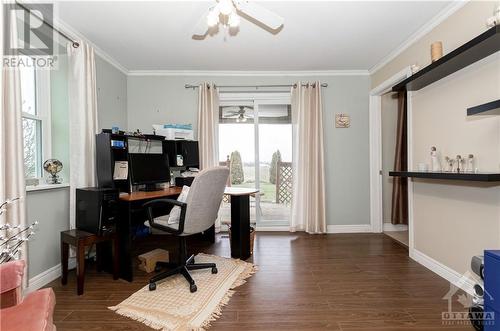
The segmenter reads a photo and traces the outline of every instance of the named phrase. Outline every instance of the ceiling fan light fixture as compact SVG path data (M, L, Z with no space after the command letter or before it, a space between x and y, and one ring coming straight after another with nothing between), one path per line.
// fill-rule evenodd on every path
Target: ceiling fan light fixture
M246 116L245 118L244 116L241 112L237 118L236 117L236 122L239 123L246 122L247 120Z
M218 8L219 6L220 13L226 16L231 14L234 10L234 8L231 0L220 0L219 3Z
M219 22L219 18L217 12L213 9L208 13L207 18L207 25L210 27L212 27L216 26Z
M233 12L229 15L228 24L231 28L235 28L239 26L240 24L241 19L240 18L235 12Z

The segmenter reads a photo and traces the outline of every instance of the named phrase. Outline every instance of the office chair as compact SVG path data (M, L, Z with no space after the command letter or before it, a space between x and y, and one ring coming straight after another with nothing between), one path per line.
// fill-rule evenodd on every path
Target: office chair
M168 199L158 199L148 202L143 205L147 212L149 226L154 229L179 237L179 264L174 269L163 272L152 277L149 282L149 290L152 291L156 289L156 282L165 278L181 273L189 283L191 292L196 292L197 287L189 271L193 270L210 268L213 275L217 273L217 268L215 263L195 263L193 254L187 259L186 237L208 230L215 223L220 205L222 200L227 179L229 175L229 169L225 167L214 167L200 172L194 180L191 186L185 203L176 200ZM155 220L152 209L166 205L180 206L181 210L179 222L170 225L164 221ZM160 271L162 266L172 267L172 263L157 262L155 270Z

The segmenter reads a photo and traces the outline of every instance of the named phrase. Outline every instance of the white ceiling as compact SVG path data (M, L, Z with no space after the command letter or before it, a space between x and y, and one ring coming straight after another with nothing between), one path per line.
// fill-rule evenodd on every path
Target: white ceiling
M341 2L319 1L259 1L262 5L285 18L284 27L278 34L274 35L243 19L239 33L234 37L221 32L204 40L192 40L192 30L212 1L176 1L80 2L59 2L59 14L60 18L129 70L257 70L261 71L310 70L369 70L447 6L451 2L423 1L395 1Z

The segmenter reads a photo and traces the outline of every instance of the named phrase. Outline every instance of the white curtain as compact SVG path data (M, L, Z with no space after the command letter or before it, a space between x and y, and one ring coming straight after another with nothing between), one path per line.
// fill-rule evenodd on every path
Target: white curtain
M292 213L290 231L305 231L309 233L326 233L326 218L324 160L323 127L322 118L321 84L319 81L305 84L298 82L292 89L292 115L294 131L293 175L293 194Z
M199 86L199 94L198 98L199 102L198 107L198 132L200 167L202 169L218 166L217 125L219 102L218 92L214 84L210 83L204 83Z
M199 86L198 105L198 131L199 153L200 169L205 169L217 166L219 165L218 158L218 120L219 98L218 92L215 84L205 82ZM215 224L216 233L220 231L221 221L221 217L217 217Z
M95 186L96 182L95 157L95 136L97 132L97 107L96 76L94 52L93 48L86 44L81 42L79 47L74 48L71 43L67 46L69 63L68 68L69 121L70 135L70 229L75 228L75 204L76 188Z
M20 199L6 206L6 210L0 217L0 225L8 224L13 225L20 225L23 229L26 225L26 215L25 198L26 194L25 183L22 114L22 110L20 77L18 68L10 67L8 68L3 66L3 31L1 31L0 43L2 46L2 69L0 95L1 102L0 127L0 204L8 199L18 198ZM17 44L17 31L14 24L10 28L11 45ZM21 259L28 260L26 244L22 246L21 253ZM24 277L24 286L27 284L26 277ZM3 12L0 11L0 17L3 17Z

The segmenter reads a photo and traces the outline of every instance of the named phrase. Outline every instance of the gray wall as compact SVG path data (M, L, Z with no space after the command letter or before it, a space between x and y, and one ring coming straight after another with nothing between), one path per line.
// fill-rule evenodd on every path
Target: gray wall
M33 240L29 244L29 279L59 264L60 260L60 232L69 229L69 188L59 188L55 189L27 192L27 214L29 223L39 220L40 224ZM96 67L98 94L98 119L100 128L110 128L113 124L125 129L127 121L126 106L127 80L125 75L110 64L97 56L96 61ZM64 181L69 182L69 122L67 84L67 58L63 47L59 56L60 61L57 70L51 71L51 100L52 114L51 118L52 130L52 157L61 160L64 166L62 176Z
M99 129L106 128L112 128L113 126L117 126L121 129L127 129L127 76L116 68L98 56L96 56L96 71L98 102L98 123Z
M59 244L60 238L60 232L69 229L69 188L60 188L54 189L28 192L26 203L28 224L38 220L39 225L33 238L29 243L28 248L29 259L28 276L29 279L59 264L60 262L60 248Z
M369 224L369 127L368 116L370 80L368 76L291 77L219 77L153 76L129 76L127 86L128 129L132 130L137 128L145 132L152 132L151 124L176 123L192 123L196 129L197 123L197 90L184 89L184 84L212 81L219 85L238 84L289 84L300 80L305 81L320 80L329 84L323 91L326 172L327 224ZM351 127L347 129L335 129L334 124L335 113L347 113L351 115Z

